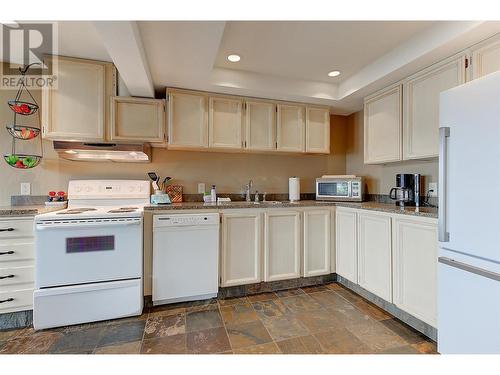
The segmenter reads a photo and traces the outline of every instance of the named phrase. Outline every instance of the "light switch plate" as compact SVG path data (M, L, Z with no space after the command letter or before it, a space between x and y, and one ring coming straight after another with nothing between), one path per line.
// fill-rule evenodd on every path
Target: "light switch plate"
M438 184L436 182L432 182L428 184L428 191L433 190L429 195L431 197L437 197L438 195Z
M206 188L205 183L198 183L198 193L200 194L204 194L206 190L204 189Z
M26 182L24 183L20 183L20 194L23 195L30 195L31 193L31 184Z

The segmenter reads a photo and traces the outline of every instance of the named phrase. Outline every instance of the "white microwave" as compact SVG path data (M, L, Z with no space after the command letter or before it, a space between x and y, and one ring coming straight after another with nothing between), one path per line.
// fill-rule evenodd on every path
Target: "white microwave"
M363 179L362 177L353 176L349 175L350 176L323 176L316 179L316 200L341 201L362 201L364 192Z

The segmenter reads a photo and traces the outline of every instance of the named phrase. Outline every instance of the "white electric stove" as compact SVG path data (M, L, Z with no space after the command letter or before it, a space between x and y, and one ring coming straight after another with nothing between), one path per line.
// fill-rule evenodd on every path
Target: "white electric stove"
M35 216L35 280L33 325L35 329L40 329L138 315L142 314L143 302L142 272L143 268L143 207L149 203L150 185L148 181L128 180L78 180L69 182L67 209Z

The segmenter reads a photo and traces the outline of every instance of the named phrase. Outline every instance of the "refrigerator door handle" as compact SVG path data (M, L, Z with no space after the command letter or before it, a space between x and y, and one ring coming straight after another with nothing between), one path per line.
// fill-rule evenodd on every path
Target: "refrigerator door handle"
M447 227L446 218L446 195L447 187L446 183L447 161L447 139L450 135L450 127L439 127L439 184L438 207L438 238L440 242L449 242L449 232L446 231Z
M500 274L493 272L477 267L469 265L465 263L459 262L447 257L439 257L438 262L446 265L466 271L471 273L491 279L496 281L500 281Z

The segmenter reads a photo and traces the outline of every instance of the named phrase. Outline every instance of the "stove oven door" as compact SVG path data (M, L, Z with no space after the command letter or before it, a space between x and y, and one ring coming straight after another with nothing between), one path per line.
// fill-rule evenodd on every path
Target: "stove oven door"
M54 220L37 222L35 230L36 267L35 282L36 288L41 288L137 278L142 276L142 264L143 244L142 233L143 229L142 218L120 218L116 219Z

